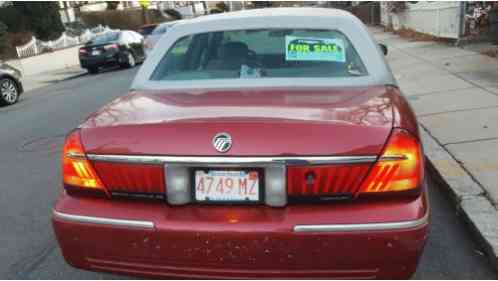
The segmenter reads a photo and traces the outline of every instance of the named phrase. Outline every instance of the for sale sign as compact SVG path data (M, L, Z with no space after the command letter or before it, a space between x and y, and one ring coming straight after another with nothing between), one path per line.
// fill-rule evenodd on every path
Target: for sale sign
M291 61L323 61L346 62L344 43L343 39L333 38L317 38L305 37L285 36L286 52L286 60Z

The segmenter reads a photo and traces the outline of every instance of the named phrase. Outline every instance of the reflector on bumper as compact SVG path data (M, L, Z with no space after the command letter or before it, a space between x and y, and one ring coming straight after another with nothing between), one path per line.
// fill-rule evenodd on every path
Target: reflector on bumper
M166 173L166 181L167 199L169 204L176 205L188 204L191 200L191 196L192 192L191 190L190 175L188 167L180 165L167 164L165 165Z

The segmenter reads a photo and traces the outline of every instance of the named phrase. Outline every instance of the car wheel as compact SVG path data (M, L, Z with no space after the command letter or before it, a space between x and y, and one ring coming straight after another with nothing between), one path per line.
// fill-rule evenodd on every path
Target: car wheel
M98 67L91 67L87 69L90 74L94 74L98 73L99 69Z
M11 105L17 102L19 98L19 92L15 82L12 79L8 78L3 78L1 79L0 80L0 101L2 104Z
M131 52L127 54L127 65L129 68L133 68L136 64L136 61L134 56Z

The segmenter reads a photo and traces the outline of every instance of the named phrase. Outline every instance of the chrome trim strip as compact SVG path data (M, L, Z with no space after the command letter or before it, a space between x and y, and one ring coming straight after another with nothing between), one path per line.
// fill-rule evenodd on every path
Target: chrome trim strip
M154 223L149 221L129 220L116 219L97 217L86 216L74 215L64 213L53 210L54 217L64 220L69 221L81 223L88 223L104 225L121 226L126 227L139 228L154 229Z
M85 158L85 154L81 153L73 152L69 152L65 155L68 157L72 159L79 160L84 160Z
M405 155L395 155L393 156L384 156L380 157L379 161L395 161L402 160L406 160L409 158Z
M343 232L366 231L372 231L393 230L414 228L428 224L429 220L429 210L427 210L425 215L421 218L416 220L399 222L377 223L355 224L340 224L306 225L297 225L293 227L294 232Z
M374 162L377 158L377 156L299 156L251 157L220 157L190 156L164 156L130 155L109 155L87 154L87 158L91 160L115 162L121 162L149 164L162 164L167 163L182 164L187 166L192 165L198 165L229 164L227 165L239 164L250 165L248 164L260 165L275 164L298 165L327 164L361 163L367 163Z

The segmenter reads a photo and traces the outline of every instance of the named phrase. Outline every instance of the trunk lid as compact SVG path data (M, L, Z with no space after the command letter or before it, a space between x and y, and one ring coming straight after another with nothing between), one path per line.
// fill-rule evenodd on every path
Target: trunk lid
M110 41L110 42L99 44L92 44L86 45L80 48L81 49L86 51L85 55L92 55L92 52L97 51L95 52L99 52L99 54L105 53L107 50L103 47L113 44L117 44L117 41Z
M213 90L142 91L134 92L111 103L89 117L81 126L82 141L87 153L98 154L155 155L201 156L243 156L342 155L379 155L393 127L393 109L395 97L389 89L383 86L355 87L330 89L314 88ZM231 149L225 153L219 152L213 147L212 138L221 131L231 135L233 143Z

